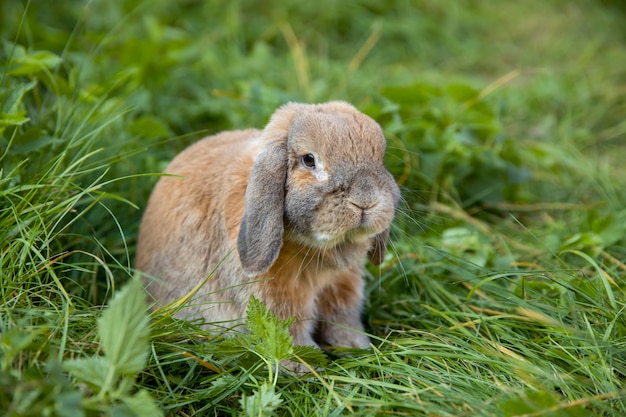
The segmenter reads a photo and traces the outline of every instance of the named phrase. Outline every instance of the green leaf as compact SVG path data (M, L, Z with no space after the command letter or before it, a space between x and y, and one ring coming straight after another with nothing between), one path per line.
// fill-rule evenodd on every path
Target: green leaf
M308 345L303 346L293 346L293 355L296 356L314 367L321 367L325 366L328 362L328 358L324 352L324 351L314 346Z
M145 367L148 353L149 319L147 312L147 303L141 279L135 278L124 287L113 299L98 321L98 331L103 349L108 361L120 375L135 375Z
M129 129L132 134L147 139L155 139L169 137L173 135L173 133L165 123L157 117L146 115L134 120Z
M37 84L36 80L26 83L14 83L6 88L0 88L0 95L1 103L0 112L2 113L0 121L10 116L16 119L20 117L25 117L26 112L22 107L22 102L25 95L32 90ZM8 125L16 124L16 120L9 120L2 123Z
M0 333L0 368L4 370L9 369L14 358L15 358L22 352L29 348L33 344L35 340L43 331L32 331L27 332L19 328L15 328L3 332L5 333Z
M63 60L57 55L49 51L35 51L31 53L25 51L24 47L18 47L10 62L10 68L7 75L15 76L32 75L45 70L51 70L57 67Z
M151 395L145 390L140 390L133 396L127 397L122 400L131 412L133 416L140 417L156 417L163 416L163 412L159 409Z
M109 374L111 370L110 365L106 358L99 356L75 359L65 361L62 366L64 370L68 372L80 381L88 385L93 390L96 392L100 391L105 385Z
M278 361L289 358L293 352L293 341L289 331L289 326L293 323L294 319L284 320L279 319L267 309L265 305L256 298L252 297L248 305L247 312L247 327L257 338L256 351L264 357Z
M219 354L231 358L235 358L243 356L248 357L250 352L255 351L255 345L258 339L255 334L245 333L238 333L229 336L219 343Z
M230 359L235 359L244 366L249 367L258 362L260 357L266 361L277 362L287 359L295 360L295 356L315 366L321 366L328 362L324 352L313 346L293 346L293 340L289 332L289 327L295 319L281 320L269 311L263 303L253 297L248 304L247 315L247 325L249 332L244 332L233 335L220 342L216 353Z
M81 404L82 398L82 394L78 391L69 391L67 392L63 392L57 396L54 406L55 412L59 417L84 417L85 413L83 409Z
M272 415L276 409L283 401L280 394L276 393L273 385L269 385L266 381L259 389L249 396L242 394L242 397L239 401L242 407L244 414L249 417L258 416Z
M446 87L447 92L455 101L460 102L465 102L478 97L479 92L473 88L467 85L463 84L451 84Z
M442 234L441 241L441 247L446 249L451 253L481 267L485 266L490 258L490 246L485 242L481 240L481 235L476 231L472 229L463 227L455 227L446 229Z
M570 407L565 404L559 402L562 398L555 395L554 393L543 390L544 391L528 391L521 396L507 399L499 408L503 412L505 417L510 417L528 414L536 414L545 417L582 417L586 415L584 407L579 405Z
M592 220L592 231L600 237L604 246L612 245L615 244L626 237L626 210L622 210L606 214L604 213L600 214L596 214Z
M0 113L0 128L4 127L13 126L18 126L28 122L31 119L26 116L26 111L21 111L21 112L14 114Z
M23 136L18 136L11 148L12 153L24 154L41 150L47 146L59 144L63 142L61 139L48 136L44 135L28 141L31 138L26 138L27 140L22 140Z

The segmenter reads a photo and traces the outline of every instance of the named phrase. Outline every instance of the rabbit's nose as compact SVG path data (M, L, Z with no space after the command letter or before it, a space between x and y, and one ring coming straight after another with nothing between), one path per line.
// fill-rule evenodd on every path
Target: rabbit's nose
M374 200L370 199L362 201L358 201L348 197L348 201L353 208L355 215L355 226L361 227L367 225L376 217L373 213L380 200Z
M369 172L360 171L354 178L348 192L347 199L351 204L363 211L373 208L380 202L380 196L376 186L376 182L374 176Z

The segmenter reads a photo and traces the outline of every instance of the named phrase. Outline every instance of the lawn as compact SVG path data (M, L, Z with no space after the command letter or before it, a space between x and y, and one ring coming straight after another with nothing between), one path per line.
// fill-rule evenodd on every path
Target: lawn
M484 0L302 1L203 0L38 1L0 0L0 410L9 416L417 415L434 416L625 416L626 406L626 10L619 0L497 2ZM320 102L334 99L347 100L382 124L388 141L386 164L401 188L402 200L392 229L388 254L381 267L368 266L365 324L372 341L372 350L347 352L291 348L285 324L254 302L248 307L251 333L224 340L202 329L198 322L175 320L165 309L150 313L133 267L139 220L153 186L171 158L196 139L223 130L263 126L276 108L287 101ZM307 362L312 373L300 377L274 371L284 357Z

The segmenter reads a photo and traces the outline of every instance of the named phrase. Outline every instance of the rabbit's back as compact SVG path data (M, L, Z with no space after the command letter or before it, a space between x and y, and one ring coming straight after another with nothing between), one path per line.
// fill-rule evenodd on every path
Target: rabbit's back
M250 171L260 146L258 129L227 132L206 138L190 146L174 158L154 188L143 216L137 248L136 268L157 279L148 283L150 292L159 303L163 305L187 294L223 260L222 270L228 270L234 256L227 256L235 247L239 223L244 212L243 199ZM215 292L236 284L227 278L211 279L201 293ZM192 308L190 316L195 316Z

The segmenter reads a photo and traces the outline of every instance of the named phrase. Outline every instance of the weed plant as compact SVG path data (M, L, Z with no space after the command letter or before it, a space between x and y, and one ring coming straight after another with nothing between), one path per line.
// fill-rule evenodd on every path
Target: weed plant
M249 0L0 1L0 411L6 416L195 416L224 415L613 416L626 416L626 145L626 34L620 1L376 1L256 2ZM348 100L382 124L389 142L387 165L402 187L403 199L393 228L388 257L381 268L368 267L365 319L372 341L371 351L324 351L291 347L287 323L276 319L255 299L248 308L248 333L225 339L208 333L199 323L176 320L167 308L150 313L132 264L139 222L152 186L173 156L196 139L221 130L263 126L276 107L290 100L316 102L332 99ZM312 373L302 378L276 371L283 359L304 361Z

